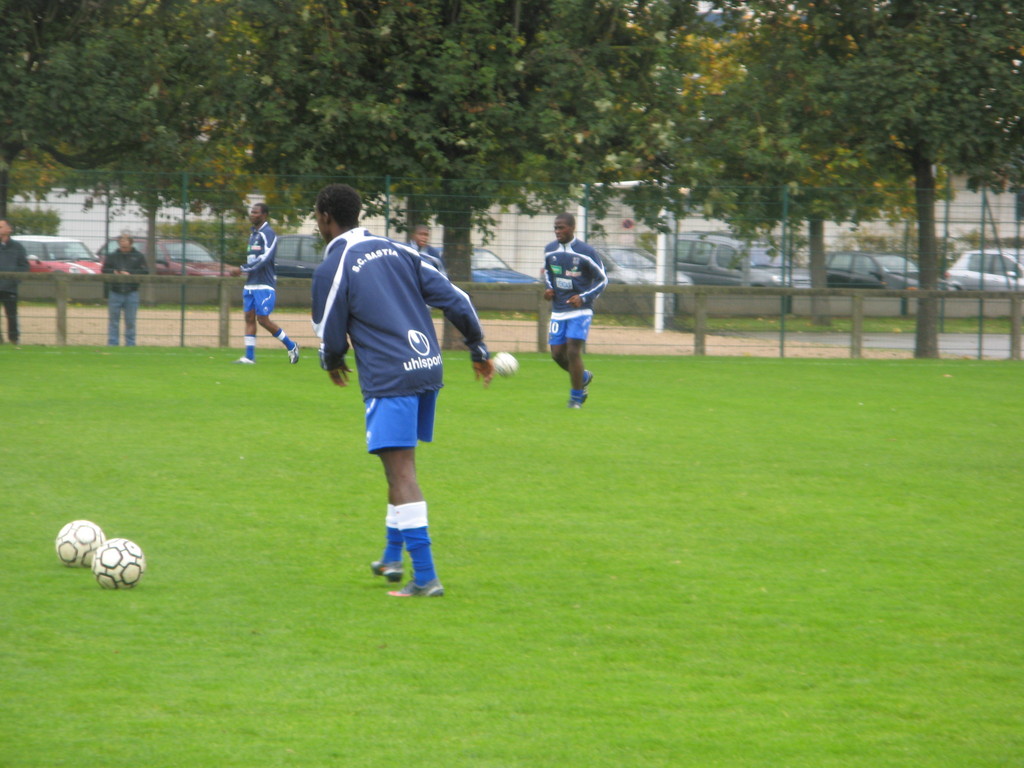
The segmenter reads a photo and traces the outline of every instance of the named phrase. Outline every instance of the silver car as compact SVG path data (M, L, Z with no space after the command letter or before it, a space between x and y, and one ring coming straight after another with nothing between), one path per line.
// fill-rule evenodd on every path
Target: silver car
M960 256L946 274L947 279L958 282L960 288L966 290L1011 291L1024 290L1024 267L1014 256L1012 252L1006 252L996 249L966 251Z

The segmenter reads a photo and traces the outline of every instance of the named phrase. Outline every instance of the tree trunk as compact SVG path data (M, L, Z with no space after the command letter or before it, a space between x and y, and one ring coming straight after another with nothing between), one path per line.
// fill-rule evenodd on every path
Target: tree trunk
M444 228L444 253L445 263L449 278L454 282L471 282L471 256L472 252L471 233L472 214L467 197L453 194L448 196L443 211L438 213L438 219ZM442 348L446 350L462 348L462 341L456 329L447 320L444 324Z
M6 220L8 216L9 171L8 163L4 162L0 164L0 219Z
M934 290L938 284L938 255L935 214L935 180L932 161L915 148L912 157L915 185L915 200L918 228L918 261L921 289ZM938 358L939 354L937 337L939 300L935 298L920 298L918 302L915 349L915 358Z
M824 230L824 221L819 219L811 219L808 223L808 229L811 279L813 288L827 288ZM831 324L830 304L828 296L812 296L811 303L812 325L827 326Z
M423 195L409 194L406 199L405 234L403 239L407 240L411 240L412 234L415 228L420 224L429 224L430 217L430 213L427 209L427 203Z

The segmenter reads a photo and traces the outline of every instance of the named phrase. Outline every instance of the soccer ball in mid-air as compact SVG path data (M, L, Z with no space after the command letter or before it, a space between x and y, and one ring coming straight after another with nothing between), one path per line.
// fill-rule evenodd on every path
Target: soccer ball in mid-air
M92 571L100 586L109 589L126 589L135 587L141 579L146 569L145 557L141 548L132 541L122 538L115 538L108 541L95 552L92 562Z
M75 520L65 525L57 535L55 543L57 555L63 564L70 567L79 566L88 567L92 565L94 553L105 541L105 537L99 526L87 520Z
M492 360L495 371L501 376L506 377L514 375L519 370L519 364L517 359L509 353L505 352L499 352L494 355Z

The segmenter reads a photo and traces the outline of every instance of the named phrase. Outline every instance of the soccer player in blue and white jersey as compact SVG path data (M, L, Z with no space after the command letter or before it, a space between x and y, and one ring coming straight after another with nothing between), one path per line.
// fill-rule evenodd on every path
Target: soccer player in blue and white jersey
M428 226L424 224L419 224L413 229L412 238L407 244L417 249L421 256L423 258L433 265L443 274L447 275L442 253L437 249L429 245L430 230Z
M319 191L314 213L326 246L324 259L312 277L312 322L319 339L321 365L336 385L346 387L349 370L345 357L350 345L354 350L364 404L368 451L380 457L388 485L388 503L385 521L386 543L381 559L370 564L373 573L396 583L402 578L403 548L409 552L414 576L402 589L389 592L393 597L441 597L445 592L435 570L429 534L427 505L417 480L414 451L419 441L432 441L436 399L442 384L442 357L429 307L437 307L463 335L477 376L487 385L495 374L483 338L482 327L469 297L410 246L376 235L358 226L361 201L357 191L346 185L331 184Z
M268 223L269 209L265 203L259 202L252 205L249 216L252 229L248 244L246 264L241 266L236 273L244 273L248 276L243 291L243 307L245 315L245 354L235 363L250 364L255 363L257 323L264 328L284 345L288 353L290 363L295 364L299 359L299 345L288 337L286 333L269 317L274 308L276 299L276 277L275 260L277 236Z
M607 285L607 277L601 260L595 249L575 236L575 219L572 214L562 213L556 217L554 225L556 240L546 246L544 276L546 287L545 298L553 302L549 331L549 343L552 357L561 368L569 373L571 386L568 404L570 408L581 408L587 397L587 387L593 379L593 374L583 366L583 347L588 337L593 313L593 303Z

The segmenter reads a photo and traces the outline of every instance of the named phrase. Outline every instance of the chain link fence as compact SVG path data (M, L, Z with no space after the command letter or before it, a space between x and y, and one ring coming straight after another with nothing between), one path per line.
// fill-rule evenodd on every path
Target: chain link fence
M452 276L475 298L493 348L520 351L546 350L547 309L539 281L544 245L552 240L553 216L566 210L577 216L577 235L602 248L612 283L599 302L589 352L656 354L874 356L912 357L913 322L920 291L815 289L799 282L809 262L809 226L789 223L784 212L807 208L813 195L842 198L855 211L876 191L763 189L680 190L683 214L668 214L645 185L536 184L376 178L218 176L214 174L78 173L52 178L49 171L20 170L11 178L16 192L7 207L16 238L47 236L80 243L90 258L44 266L40 259L21 280L21 344L106 344L107 320L102 257L120 233L131 233L145 248L152 274L141 278L138 344L238 348L242 344L241 279L221 277L227 267L245 260L249 204L267 201L277 234L305 235L315 254L322 247L310 216L317 190L329 182L351 183L365 196L365 226L403 241L417 223L429 226L432 245L444 247L447 260L467 256L464 274ZM943 269L965 250L995 250L1021 262L1021 195L969 191L952 184L940 194L937 211ZM1020 359L1020 299L1015 293L942 291L941 353L962 356ZM889 253L914 258L916 226L909 201L900 214L820 227L826 251ZM713 266L731 246L744 255L735 286L689 284L679 268L680 253L699 240ZM308 318L309 279L280 278L275 319L304 347L316 344ZM517 283L488 283L488 268L501 266ZM775 279L756 284L757 268L775 265ZM199 262L215 267L198 276L192 273ZM259 343L272 349L276 342L261 335ZM727 211L727 218L713 219L711 211ZM750 264L760 252L764 263Z

